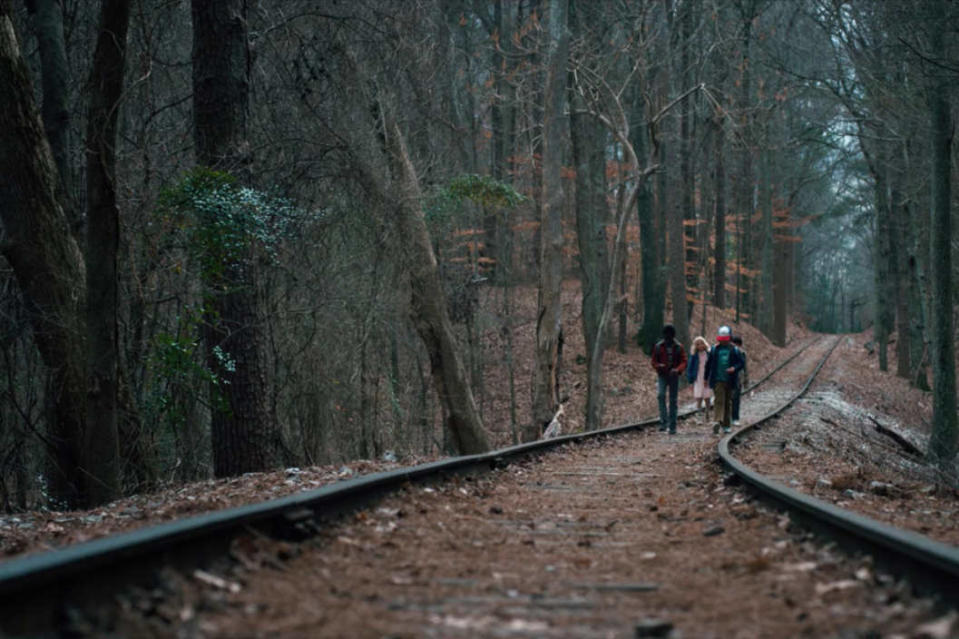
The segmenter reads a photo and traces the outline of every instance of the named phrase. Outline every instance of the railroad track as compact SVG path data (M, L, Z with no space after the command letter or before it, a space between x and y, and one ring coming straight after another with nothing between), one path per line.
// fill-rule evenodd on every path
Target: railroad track
M150 584L160 566L188 569L208 563L211 557L223 557L228 553L231 540L252 530L277 538L298 539L317 533L319 522L372 503L404 486L436 482L456 475L470 475L504 467L514 461L568 444L640 430L659 422L655 417L635 423L589 433L576 434L499 450L488 454L468 456L367 476L269 502L204 515L22 559L0 564L0 635L56 635L65 610L94 608L111 599L116 591L131 584ZM729 456L729 445L748 431L748 426L723 439L719 446L725 462L748 482L764 492L770 484ZM809 348L808 344L750 388L757 387ZM792 504L805 501L771 496L791 509L800 507L807 518L806 509ZM933 563L948 564L952 555L940 552ZM827 353L800 392L790 402L803 393L827 357ZM922 570L911 562L910 573ZM785 405L764 418L764 420L785 409ZM889 555L896 549L886 547L884 554ZM843 537L850 534L848 525L844 527ZM823 503L827 510L840 510ZM901 548L907 541L898 541Z
M804 395L841 338L837 338L797 393L787 402L773 409L722 439L719 444L719 455L726 466L765 499L779 505L804 525L839 542L850 551L868 553L893 572L908 575L917 588L940 597L952 606L959 602L959 548L938 542L922 535L891 526L802 493L757 472L736 459L732 451L735 445L749 436L751 432L778 416Z

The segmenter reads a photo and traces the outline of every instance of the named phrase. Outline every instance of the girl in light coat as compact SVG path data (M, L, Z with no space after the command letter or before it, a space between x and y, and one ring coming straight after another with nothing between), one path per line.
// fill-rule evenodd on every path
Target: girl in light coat
M703 409L702 416L702 424L706 423L708 410L713 393L705 377L705 372L709 354L709 345L704 337L699 336L694 339L690 352L689 362L686 369L688 382L693 386L693 391L697 409Z

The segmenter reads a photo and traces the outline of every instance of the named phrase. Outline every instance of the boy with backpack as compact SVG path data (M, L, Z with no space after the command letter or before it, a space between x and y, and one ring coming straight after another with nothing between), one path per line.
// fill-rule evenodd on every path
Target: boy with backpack
M731 342L732 335L730 327L723 325L717 331L716 343L711 349L706 365L706 374L715 397L715 419L713 430L714 434L718 433L721 427L725 433L730 433L730 427L732 403L732 394L738 382L738 374L744 366L744 361L739 351Z

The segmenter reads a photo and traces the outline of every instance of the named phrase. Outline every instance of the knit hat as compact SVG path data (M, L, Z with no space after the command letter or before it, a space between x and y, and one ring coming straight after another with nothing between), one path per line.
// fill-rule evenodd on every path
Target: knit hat
M728 342L731 338L731 330L729 326L724 325L718 328L716 340L719 342Z

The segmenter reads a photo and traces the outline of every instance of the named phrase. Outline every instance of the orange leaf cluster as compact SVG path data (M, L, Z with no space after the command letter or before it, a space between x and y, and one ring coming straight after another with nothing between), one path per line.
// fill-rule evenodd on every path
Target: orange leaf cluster
M794 235L774 234L774 240L778 242L797 243L802 243L802 238L798 236Z
M535 220L530 221L526 221L518 223L512 226L513 230L518 232L531 231L538 229L540 226L540 222Z
M485 234L486 231L483 229L460 229L453 232L453 237L468 237Z

